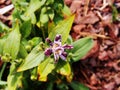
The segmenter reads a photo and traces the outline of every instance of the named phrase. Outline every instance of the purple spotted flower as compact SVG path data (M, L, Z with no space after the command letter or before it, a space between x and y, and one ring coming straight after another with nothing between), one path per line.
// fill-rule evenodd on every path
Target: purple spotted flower
M71 49L74 47L71 45L66 44L62 45L61 39L61 35L56 35L55 40L54 38L54 42L53 42L48 38L46 38L46 40L50 45L50 47L45 50L45 54L46 56L50 56L52 54L54 55L54 59L56 63L59 59L60 57L62 60L66 60L67 54L65 51L65 49Z

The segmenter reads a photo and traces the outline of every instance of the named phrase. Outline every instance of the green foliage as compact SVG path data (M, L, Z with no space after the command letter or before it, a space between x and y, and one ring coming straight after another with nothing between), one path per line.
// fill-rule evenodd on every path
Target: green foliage
M22 38L26 38L30 35L32 27L31 25L32 25L30 21L30 20L23 22L22 26L21 27L21 31L20 29L22 36Z
M92 38L88 37L84 38L78 40L72 43L74 44L71 44L75 47L72 49L72 58L74 62L78 61L79 60L83 57L88 53L89 50L90 52L90 48L91 49L93 45L93 41Z
M7 43L4 43L3 52L3 54L9 53L13 60L16 59L17 55L19 51L20 43L21 35L19 29L19 24L17 20L16 24L13 29L9 34L5 42Z
M18 57L24 58L28 55L27 51L22 43L20 45L20 49L18 55Z
M71 86L73 90L89 90L89 88L88 88L82 84L78 83L80 82L74 81L70 83L70 88Z
M7 39L0 39L0 55L4 54L3 53L3 50L4 44L6 40Z
M5 81L0 81L0 89L4 89L5 90L6 86L7 86L7 82Z
M73 90L88 90L88 88L77 82L73 82L72 80L74 73L72 70L72 63L73 63L79 60L86 55L93 45L93 40L89 37L84 38L73 42L71 35L70 37L70 32L72 25L73 24L75 15L71 15L69 8L65 5L63 0L12 0L12 1L14 5L14 10L12 14L12 27L10 28L0 22L0 59L7 65L8 61L10 65L9 68L9 73L7 77L7 81L3 82L1 78L0 85L0 87L4 88L8 90L28 90L26 89L36 90L40 89L47 90L68 90L73 87ZM62 43L61 47L64 44L72 44L74 48L71 50L66 50L65 48L65 52L67 52L66 59L64 62L60 57L57 63L56 63L54 59L54 55L49 56L45 56L45 50L49 47L45 40L45 38L49 38L53 41L59 33L62 37ZM6 66L0 71L0 78L3 74L3 72ZM56 49L56 46L52 47Z
M9 28L9 27L4 24L0 21L0 34L4 32L8 32Z
M71 73L71 68L69 62L61 61L59 62L58 63L56 69L56 71L60 74L64 76L69 76Z
M27 70L32 68L38 66L40 62L44 60L44 52L40 46L41 45L37 45L26 57L22 64L20 66L17 71L18 71L18 72Z
M49 34L49 37L52 41L54 39L57 34L61 34L62 38L62 43L65 43L69 35L70 29L71 31L72 24L74 20L74 15L62 21L54 28L53 29Z
M5 81L0 81L0 85L6 85L8 83Z
M38 80L41 81L47 81L47 75L52 72L53 69L55 68L54 61L53 59L49 57L49 58L46 59L39 64L38 69L38 73L39 77Z
M118 17L119 17L118 13L119 14L116 7L113 5L111 6L112 10L112 20L114 21L118 21L116 20L120 21Z
M15 90L20 87L22 87L22 76L23 78L22 74L24 73L20 72L18 72L20 73L16 72L16 63L12 63L11 67L10 68L10 73L7 78L8 89L11 90Z

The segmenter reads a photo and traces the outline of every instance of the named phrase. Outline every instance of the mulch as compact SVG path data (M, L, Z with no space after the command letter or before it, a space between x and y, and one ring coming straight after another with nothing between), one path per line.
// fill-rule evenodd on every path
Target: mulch
M0 15L0 21L1 21L5 24L11 27L10 15L12 14L12 10L2 15ZM2 8L11 4L12 3L11 0L0 0L0 8Z
M71 12L76 14L76 16L73 27L71 31L71 34L74 39L75 40L76 40L83 37L88 36L92 37L94 40L94 46L90 52L81 60L73 65L75 74L74 76L74 80L77 80L83 83L88 86L91 90L120 90L120 45L120 0L65 0L65 2L70 8ZM115 14L116 10L117 12L115 16ZM114 21L113 19L114 17Z
M84 84L90 88L90 90L120 90L120 12L120 0L64 0L66 5L70 8L71 12L76 15L73 26L71 30L71 35L75 41L76 40L88 36L92 37L94 41L94 45L93 47L86 56L81 59L80 61L73 64L74 78L74 80L76 80ZM10 26L11 22L8 19L9 15L11 15L11 11L4 15L0 16L0 20L1 20L6 24ZM5 6L11 3L11 1L9 0L1 0L0 3L0 8ZM117 13L114 11L118 11Z

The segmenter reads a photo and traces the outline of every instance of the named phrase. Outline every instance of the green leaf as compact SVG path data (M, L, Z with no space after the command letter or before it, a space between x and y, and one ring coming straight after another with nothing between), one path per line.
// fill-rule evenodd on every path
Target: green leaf
M71 86L73 90L89 90L89 88L82 84L76 81L74 81L70 83L70 88Z
M6 43L4 45L3 54L9 53L14 61L14 59L15 59L19 51L20 43L21 35L19 29L19 25L17 21L16 24L14 28L13 27L13 31L10 32L6 40Z
M0 21L0 33L4 31L9 31L9 27L5 25L5 24Z
M53 4L54 2L54 0L47 0L46 5Z
M30 20L23 22L22 27L21 25L21 30L22 38L26 38L30 35L31 31L31 24Z
M62 21L50 32L49 37L51 40L55 40L54 39L57 34L61 34L62 36L62 43L64 43L67 39L69 35L69 33L71 29L72 24L74 20L74 15Z
M52 72L53 69L55 68L54 61L53 59L49 57L50 58L45 59L44 61L39 64L38 69L38 73L40 77L37 79L40 81L46 81L47 79L47 75Z
M35 46L39 44L42 40L40 37L35 37L30 40L33 42L33 46Z
M71 73L71 68L69 62L67 62L60 60L62 61L59 61L57 65L56 70L59 74L66 76L69 76Z
M23 14L25 15L21 15L21 18L26 21L27 20L31 19L32 24L35 24L36 22L36 20L35 11L37 11L38 9L42 9L40 8L45 4L46 0L41 0L43 1L37 0L30 0L30 3L25 13Z
M53 82L51 82L47 83L46 87L47 86L46 90L53 90L54 84Z
M48 35L53 29L54 27L55 29L55 23L53 22L49 22L48 25Z
M3 50L4 44L6 40L7 39L0 39L0 54L3 54Z
M46 0L40 0L42 1L38 0L30 0L30 4L28 8L27 9L26 13L29 15L32 13L33 13L40 8L45 4Z
M48 14L50 20L53 21L55 14L54 15L54 10L51 8L47 10L47 14Z
M22 81L21 83L22 75L22 73L15 73L17 74L9 75L7 79L8 83L8 90L17 90L18 87L22 87L21 86Z
M12 13L12 18L13 22L17 19L15 18L20 19L21 10L20 10L16 8L15 7Z
M72 39L71 35L69 35L66 42L68 44L72 44L73 43L73 39Z
M69 88L67 84L62 82L63 83L59 83L57 86L57 90L69 90Z
M20 45L20 49L18 55L20 58L25 58L28 54L23 44L21 43Z
M63 14L67 16L70 16L71 14L71 12L69 8L65 5L64 4L64 8L62 10Z
M39 65L42 60L44 60L44 51L38 49L42 48L39 46L41 45L38 45L34 48L33 49L28 55L25 59L24 61L20 66L17 71L20 72L20 71L24 71L30 69Z
M118 13L117 9L114 5L110 6L112 7L112 17L113 21L116 21L118 18Z
M40 22L43 24L47 23L49 19L48 16L49 15L45 12L47 12L47 8L45 7L44 6L41 10L40 17Z
M41 14L40 17L40 22L43 24L47 23L49 20L48 15L46 14Z
M8 90L17 90L18 87L22 87L22 75L24 74L22 72L19 72L19 73L18 72L17 73L15 71L16 69L15 63L12 63L11 67L10 67L10 74L8 75L8 77L7 77ZM15 72L15 73L14 72Z
M7 85L7 82L5 81L1 81L0 79L0 85Z
M70 63L68 62L62 61L62 60L58 62L56 69L57 73L62 74L60 75L65 76L67 81L70 82L71 82L72 78L73 80L73 75L71 69Z
M62 15L59 13L55 13L54 15L53 22L57 25L62 21L63 21L64 18L63 15Z
M74 44L72 44L74 48L72 50L73 55L72 58L74 62L78 61L79 60L83 57L89 52L87 51L91 51L90 50L93 46L93 42L92 38L88 37L84 38L78 40L74 42L72 43Z
M36 17L34 13L31 13L30 17L31 19L31 23L34 24L35 24L37 20L36 21Z

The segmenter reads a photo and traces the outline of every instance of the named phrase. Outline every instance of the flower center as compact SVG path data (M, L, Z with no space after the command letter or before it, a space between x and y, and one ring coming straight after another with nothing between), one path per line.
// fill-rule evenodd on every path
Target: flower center
M53 50L61 45L58 45L60 44L55 43L54 43L52 47Z

